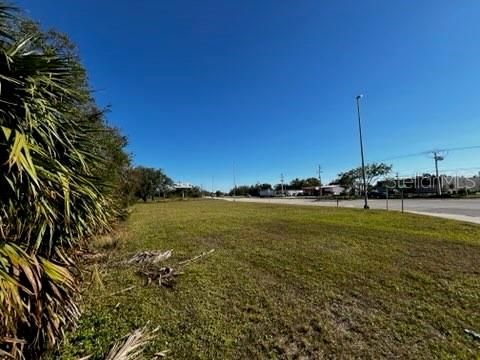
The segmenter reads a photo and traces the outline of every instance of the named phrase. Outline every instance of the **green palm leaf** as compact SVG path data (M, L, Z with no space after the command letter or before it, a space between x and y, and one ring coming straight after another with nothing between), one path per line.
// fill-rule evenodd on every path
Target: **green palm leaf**
M70 262L63 250L75 247L80 241L102 231L107 231L112 220L118 214L113 187L121 168L110 159L113 150L120 154L118 164L128 164L128 157L123 152L124 140L105 125L102 112L93 104L85 73L75 56L56 47L39 31L25 31L15 9L0 1L0 278L0 355L6 352L19 359L24 353L32 357L45 346L54 344L61 335L66 325L78 318L78 308L74 305L75 283L68 269ZM104 169L107 165L114 170L109 172ZM105 144L115 144L111 149Z

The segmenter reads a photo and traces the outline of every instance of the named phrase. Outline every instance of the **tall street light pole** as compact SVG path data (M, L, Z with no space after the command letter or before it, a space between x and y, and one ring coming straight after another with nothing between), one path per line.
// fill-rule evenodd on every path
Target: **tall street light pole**
M364 96L362 95L357 95L356 98L357 109L358 119L359 130L360 144L361 156L362 166L363 188L364 186L364 209L369 209L368 202L368 192L366 178L365 162L364 157L364 149L363 145L362 128L361 124L360 105L360 99Z

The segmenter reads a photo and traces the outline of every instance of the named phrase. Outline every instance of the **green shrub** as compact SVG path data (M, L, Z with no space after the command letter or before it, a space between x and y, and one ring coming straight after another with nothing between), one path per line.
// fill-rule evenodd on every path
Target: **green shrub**
M78 317L78 310L75 304L75 281L68 268L72 261L65 255L82 240L108 230L111 222L119 213L122 203L118 195L123 171L129 166L129 159L123 150L126 142L119 132L105 124L103 113L96 108L87 85L85 72L66 40L54 32L41 33L35 23L25 22L17 17L16 10L0 2L0 231L0 356L8 353L19 359L25 355L32 357L45 347L54 344L66 326Z

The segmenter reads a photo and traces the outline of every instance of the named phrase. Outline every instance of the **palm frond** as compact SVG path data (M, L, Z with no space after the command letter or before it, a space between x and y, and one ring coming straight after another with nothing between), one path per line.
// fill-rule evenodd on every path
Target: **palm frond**
M142 359L143 350L146 345L155 338L155 332L158 331L158 328L153 330L154 331L149 331L147 327L143 327L145 328L138 329L134 331L126 337L113 345L113 346L105 358L105 360L131 360Z
M0 355L6 353L15 358L36 356L38 351L57 342L66 327L78 318L80 312L74 302L76 291L75 281L68 269L71 263L63 250L72 248L85 239L108 230L117 212L114 198L105 181L106 177L100 170L107 162L108 150L99 139L106 138L106 127L101 112L95 111L82 66L66 52L48 45L43 34L20 31L21 22L15 9L0 0L0 274Z
M63 334L63 327L69 322L78 318L80 313L74 301L76 287L74 279L66 267L36 256L28 254L15 244L0 244L0 311L2 315L2 329L0 333L2 338L11 337L21 340L9 343L3 350L15 354L19 349L19 345L22 349L26 342L23 336L27 334L35 338L39 345L53 343Z

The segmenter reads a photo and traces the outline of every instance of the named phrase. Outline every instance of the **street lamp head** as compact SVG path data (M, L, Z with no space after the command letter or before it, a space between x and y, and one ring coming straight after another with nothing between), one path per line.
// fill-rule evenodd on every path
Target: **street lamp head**
M363 98L363 94L359 94L361 95L357 95L356 98L358 100L362 98Z

